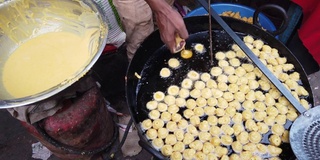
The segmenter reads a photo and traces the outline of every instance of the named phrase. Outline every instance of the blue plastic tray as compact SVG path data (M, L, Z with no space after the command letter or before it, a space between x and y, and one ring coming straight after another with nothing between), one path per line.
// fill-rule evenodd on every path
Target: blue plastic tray
M241 17L253 17L253 15L255 11L254 9L249 7L237 4L223 3L217 3L215 4L211 4L211 7L219 14L221 14L226 11L239 12ZM276 29L276 28L272 21L267 17L261 13L259 15L259 19L258 19L261 26L265 29L269 31L275 31ZM185 17L196 16L205 15L209 13L202 7L200 7L189 12Z

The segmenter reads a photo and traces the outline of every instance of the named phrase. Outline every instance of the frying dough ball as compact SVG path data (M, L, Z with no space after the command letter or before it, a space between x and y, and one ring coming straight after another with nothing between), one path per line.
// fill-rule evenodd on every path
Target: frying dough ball
M202 152L207 155L214 150L214 146L209 142L207 142L203 143L203 145Z
M159 128L157 132L158 138L164 139L165 138L168 136L169 132L166 128Z
M229 135L230 136L234 134L234 129L228 124L225 124L221 125L221 130L223 131L225 135Z
M250 131L257 131L258 130L258 126L256 125L255 121L251 119L247 119L245 122L245 128Z
M269 130L268 124L267 126L266 124L262 122L258 122L257 124L258 128L258 132L262 134L264 134L268 132Z
M245 110L253 110L254 108L254 103L251 101L249 101L247 100L243 102L242 105Z
M174 145L177 141L176 136L173 134L168 134L168 135L165 139L165 144L173 146L171 145Z
M176 58L170 58L168 62L169 67L173 68L174 69L178 68L180 65L180 63L178 59Z
M187 109L183 111L183 116L188 119L192 116L194 115L194 114L193 110L189 109Z
M281 140L280 136L276 135L274 135L274 134L269 137L270 144L276 146L280 146L281 142Z
M304 99L300 99L300 102L303 107L308 110L309 108L310 110L309 102ZM279 110L279 112L280 112L280 111Z
M275 106L278 110L279 112L279 114L281 114L285 115L288 111L288 107L283 105L279 103L276 103Z
M256 111L258 112L254 112L254 119L257 121L263 121L266 116L267 116L266 112Z
M249 43L245 43L246 46L251 50L254 48L253 45Z
M233 117L235 115L236 111L237 110L233 107L227 107L226 110L226 115L230 116L228 117Z
M282 150L281 148L271 145L268 145L267 147L269 151L269 153L273 156L277 156L281 154Z
M221 138L221 143L224 145L228 146L232 144L233 140L231 136L227 135L222 135Z
M255 48L251 49L251 51L255 54L253 55L259 56L260 54L260 50L259 50Z
M223 108L224 109L228 107L228 102L223 98L218 98L218 106L219 108Z
M223 74L219 75L217 78L217 82L226 83L228 82L228 76Z
M298 72L294 72L289 75L290 79L295 80L293 81L298 81L300 78L300 74Z
M263 45L262 47L262 51L266 52L267 53L271 53L271 47L268 45Z
M251 90L254 90L258 88L259 87L259 83L255 80L249 79L248 81L248 85Z
M171 95L166 95L164 99L164 102L168 105L170 106L171 105L175 104L175 97Z
M190 148L195 150L198 151L202 150L203 146L203 144L200 140L196 140L192 142L189 144L189 146Z
M254 107L255 105L255 110L258 111L265 111L266 109L266 105L262 102L258 102L260 101L256 102L255 101Z
M225 124L229 124L231 120L229 116L227 115L225 115L219 118L218 119L218 123L222 125Z
M223 96L223 92L221 90L217 89L211 89L212 93L214 98L219 98Z
M185 133L184 137L183 142L185 145L189 145L190 143L194 141L195 138L194 135L193 135L190 133Z
M283 64L283 70L286 72L294 69L294 65L289 63L285 63L287 64Z
M219 119L215 116L211 115L212 116L208 116L207 121L213 128L216 124L217 126L218 120Z
M231 51L227 51L226 54L225 52L226 58L231 59L236 57L236 53L235 52L230 50Z
M241 113L237 113L232 117L232 121L237 124L241 124L240 123L242 124L242 114Z
M168 108L168 112L172 114L175 113L177 113L179 111L179 107L177 105L173 104L174 105L170 105Z
M201 95L201 90L197 89L194 89L190 91L190 96L193 98L199 98Z
M297 91L298 95L301 96L308 96L309 94L303 86L298 86Z
M206 83L206 87L211 89L212 88L217 88L217 84L215 80L211 79L209 79Z
M202 73L200 77L201 80L205 82L206 82L211 79L211 75L208 73Z
M207 132L200 132L198 138L199 136L199 140L203 142L209 141L211 138L211 134Z
M240 160L240 156L237 154L233 153L232 155L231 153L230 160Z
M248 78L244 75L243 77L239 77L237 83L237 85L244 85L248 84Z
M237 51L242 49L237 45L237 44L233 44L231 47L233 51Z
M191 124L195 126L198 126L200 124L200 120L199 116L195 116L195 115L191 117L190 118L189 120L190 124Z
M158 102L157 109L158 111L163 112L167 111L168 107L168 105L164 103L160 102L159 104Z
M171 160L182 160L183 158L182 154L179 152L173 152L170 157Z
M182 107L186 106L186 102L185 98L179 98L181 97L177 98L176 99L175 103L178 107Z
M146 137L149 139L153 139L157 138L157 130L152 128L150 129L148 129L146 133Z
M193 160L191 159L195 158L196 151L193 149L185 149L183 152L183 158L187 160Z
M194 81L199 79L200 77L199 73L193 70L192 70L188 72L187 75L188 78Z
M188 98L190 94L188 89L184 88L181 88L179 92L179 97L182 98ZM192 82L191 81L191 83L192 83Z
M157 110L153 110L151 111L150 111L148 115L150 119L154 119L152 120L157 119L160 117L160 112Z
M245 144L243 147L243 150L247 151L251 151L252 152L256 151L256 144L252 143L247 143L249 144Z
M241 64L239 59L237 58L231 58L233 59L229 59L229 62L231 66L236 67L240 66L240 64ZM236 53L238 58L239 57L238 54L238 50Z
M256 90L255 95L256 100L263 102L265 100L265 96L263 92L261 91L257 91Z
M163 127L164 125L164 121L160 119L157 119L153 121L153 125L152 125L154 129L158 129Z
M178 128L181 129L186 129L188 126L188 121L184 119L182 119L178 121Z
M242 112L242 116L244 120L251 120L253 117L252 111L250 110L245 110Z
M284 133L285 129L283 125L278 124L274 124L271 128L272 133L278 135L282 135Z
M237 69L236 67L235 73L238 77L242 77L246 74L246 70L242 67L238 67Z
M261 40L255 40L251 43L253 43L253 45L255 48L260 50L264 44L265 43Z
M261 89L265 91L271 90L270 89L271 87L269 82L263 80L259 80L258 82L260 86Z
M295 81L291 79L287 79L285 82L286 85L292 90L296 90L298 88L299 84Z
M171 74L171 70L168 68L165 67L160 70L160 75L162 78L166 78L170 76Z
M194 86L195 89L197 89L201 90L205 88L205 83L202 81L195 81Z
M219 60L218 62L218 66L222 68L226 66L229 66L229 62L225 60Z
M286 129L281 137L281 140L285 143L289 143L289 131L287 130Z
M197 129L194 125L189 125L186 129L187 133L189 133L193 135L194 136L198 136L199 135L199 131Z
M208 115L214 115L215 113L215 107L209 106L207 107L205 107L204 110L205 114Z
M278 113L279 113L277 108L273 106L268 106L266 109L266 114L267 112L268 116L270 116L274 117L278 115Z
M228 85L228 91L231 93L237 93L239 89L238 85L236 84L232 84L232 83Z
M167 112L162 112L160 118L162 120L165 122L167 122L171 120L171 113Z
M152 146L157 150L161 149L163 147L164 143L162 139L160 138L156 138L152 140Z
M286 122L286 115L278 115L275 117L275 121L277 124L284 125Z
M193 81L191 79L187 78L185 78L181 83L181 87L187 89L191 89L193 85ZM180 93L179 94L180 96Z
M235 100L233 101L228 104L230 108L231 107L232 107L236 109L237 110L241 110L241 105L239 101Z
M235 142L232 142L231 146L234 152L239 153L243 150L242 149L243 145L238 141L233 141Z
M182 116L178 113L173 113L171 116L171 120L174 122L179 122L182 118Z
M213 76L217 76L222 74L222 70L221 67L212 67L210 71L210 74Z
M204 53L206 51L203 44L198 43L194 45L194 50L199 53Z
M222 157L223 155L227 155L228 151L228 149L224 147L220 146L217 146L215 150L216 154L218 157Z
M235 124L234 124L232 128L233 128L234 132L235 137L236 136L240 134L240 133L244 131L244 129L243 124L237 123Z
M183 152L185 150L185 146L183 142L178 141L175 145L174 143L173 150L173 151L178 152Z
M289 80L289 75L286 73L279 73L278 78L281 82L285 82L288 78Z
M223 97L227 102L230 102L234 100L234 96L233 93L229 92L224 92Z
M215 55L215 58L218 60L224 60L226 56L225 53L221 52L217 52Z
M240 58L246 58L246 54L241 50L237 50L239 51L236 51L236 56Z
M153 100L148 102L147 101L146 108L149 110L153 110L157 108L158 102Z
M265 154L267 151L267 146L261 143L260 143L256 145L257 149L260 153Z
M277 90L279 89L273 88L269 90L269 94L275 99L278 99L281 95L281 93Z
M262 137L260 133L253 131L249 133L249 138L250 142L255 143L259 143L261 141Z
M283 105L288 106L289 106L290 103L289 102L284 96L282 96L278 98L278 102Z
M210 143L214 145L215 147L220 146L221 140L218 136L214 136L210 139ZM211 131L211 130L210 129L210 131Z
M179 90L180 90L178 86L174 85L172 85L168 87L167 92L169 95L175 96L179 94Z
M249 79L254 80L256 79L256 76L254 72L249 72L245 74L245 76L249 81Z
M162 101L164 99L165 95L162 91L158 91L153 94L153 99L157 101Z
M271 116L267 116L267 118L266 116L263 122L265 123L265 124L269 126L273 126L275 122L275 117Z
M242 69L244 69L248 72L253 72L254 66L252 64L248 63L244 63L240 66L244 68Z
M184 130L180 129L178 129L173 132L175 133L173 133L177 140L178 141L182 141L184 138Z
M201 90L201 96L206 99L208 99L212 97L212 93L210 88L203 88L205 89Z
M240 102L246 101L245 100L245 94L244 93L240 91L241 92L236 92L234 95L234 99Z
M194 109L197 105L196 101L193 99L188 99L186 102L186 107L189 109Z
M243 40L245 43L249 43L252 44L254 42L254 38L252 36L248 35L244 37L243 36Z
M193 109L195 115L200 117L204 115L204 110L202 106L199 106ZM204 100L206 99L201 98ZM198 98L197 100L199 100Z
M177 125L177 123L172 121L168 121L170 122L167 122L166 127L168 131L173 132L178 128Z
M262 78L263 74L260 70L259 68L254 68L253 72L254 72L256 76L260 78L261 76Z
M249 136L248 132L244 131L242 132L237 136L236 135L236 139L242 144L245 144L249 142Z
M271 106L275 105L276 102L274 98L268 93L266 93L265 96L265 102L267 106ZM276 111L274 110L271 111L274 112L275 115Z
M239 77L235 75L229 75L228 78L228 82L232 84L236 84ZM237 86L238 86L238 85L237 84Z
M147 130L151 128L152 126L152 121L149 119L145 119L141 124L141 126L143 130Z
M172 154L173 150L172 146L170 145L164 145L161 149L161 153L165 156L170 156Z
M221 91L227 91L228 89L228 85L224 82L219 82L218 85L218 89Z

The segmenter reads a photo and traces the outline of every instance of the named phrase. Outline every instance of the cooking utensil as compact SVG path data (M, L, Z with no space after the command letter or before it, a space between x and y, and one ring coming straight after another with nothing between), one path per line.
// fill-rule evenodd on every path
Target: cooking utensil
M290 143L293 150L298 159L320 159L320 111L319 107L315 107L307 111L300 103L283 85L264 64L262 64L260 60L254 54L223 20L212 8L207 7L208 3L204 0L198 0L207 11L208 9L211 15L233 39L252 61L264 74L288 100L297 110L301 114L293 124L290 130Z
M152 99L153 92L158 91L165 91L166 88L172 84L178 84L184 76L186 72L192 69L200 72L205 71L212 67L208 61L209 57L208 52L200 55L198 54L190 59L182 61L183 66L176 70L171 78L165 80L159 77L159 73L160 69L167 66L168 59L175 57L179 58L179 56L171 54L169 50L164 45L160 38L159 32L155 31L143 42L130 63L127 73L126 89L127 101L131 115L136 125L141 138L140 145L158 158L163 160L165 157L155 149L152 146L145 136L143 131L140 126L140 122L147 118L149 112L146 108L146 102ZM260 28L236 19L226 17L222 17L225 21L239 36L251 35L262 40L271 46L278 49L282 56L287 57L288 63L292 63L295 67L295 71L300 72L301 83L311 95L307 99L312 105L313 103L312 90L311 90L307 77L303 68L299 62L285 46L272 35L264 31ZM185 23L190 36L187 40L186 48L191 48L192 44L197 43L202 43L207 47L209 46L208 23L208 16L197 16L195 17L189 17L185 19ZM212 24L213 52L230 50L230 45L235 43L222 29L214 20ZM295 158L289 144L283 144L282 148L283 152L280 156L281 159L293 159ZM135 75L136 73L142 76L139 80ZM290 122L285 126L290 128ZM216 66L218 62L214 61L214 66Z
M0 18L2 15L0 26L0 46L1 50L0 59L0 109L5 108L10 108L28 105L50 97L58 93L71 85L88 72L93 65L97 60L102 52L106 42L106 37L108 32L106 16L103 13L102 8L92 0L81 0L77 1L63 0L28 0L26 1L14 0L4 1L0 3ZM22 43L31 37L35 37L42 34L50 32L63 31L73 32L78 34L82 34L86 27L92 29L97 28L97 32L91 35L90 44L88 50L91 51L89 60L71 77L65 77L65 80L49 89L37 94L28 96L15 98L5 91L2 78L3 78L3 70L4 64L12 52ZM86 23L91 19L85 17L92 14L97 17L97 21ZM94 26L93 25L98 23L98 25ZM4 23L6 21L9 23Z

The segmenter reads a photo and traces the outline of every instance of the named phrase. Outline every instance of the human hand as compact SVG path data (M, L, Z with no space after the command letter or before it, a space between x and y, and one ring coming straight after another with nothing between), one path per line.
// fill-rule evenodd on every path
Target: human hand
M160 32L161 39L167 46L172 53L175 53L179 51L184 48L184 43L185 43L184 39L187 39L189 35L185 25L183 19L179 13L163 0L146 0L146 1L154 12L156 17L156 21Z

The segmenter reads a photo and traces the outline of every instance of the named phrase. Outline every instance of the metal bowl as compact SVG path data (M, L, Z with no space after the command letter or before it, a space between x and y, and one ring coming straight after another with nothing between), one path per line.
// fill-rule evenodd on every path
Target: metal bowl
M92 0L10 0L5 0L0 5L0 46L1 50L0 57L0 108L10 108L23 106L43 100L52 96L67 88L87 73L100 56L106 43L106 39L108 31L106 18L100 7ZM31 95L21 96L23 97L12 96L6 89L4 85L3 70L5 63L13 52L25 41L34 37L51 32L66 31L82 35L88 29L96 29L96 32L90 35L90 41L88 44L88 49L90 54L89 58L78 71L66 78L58 84L50 88ZM87 18L88 14L91 18Z

